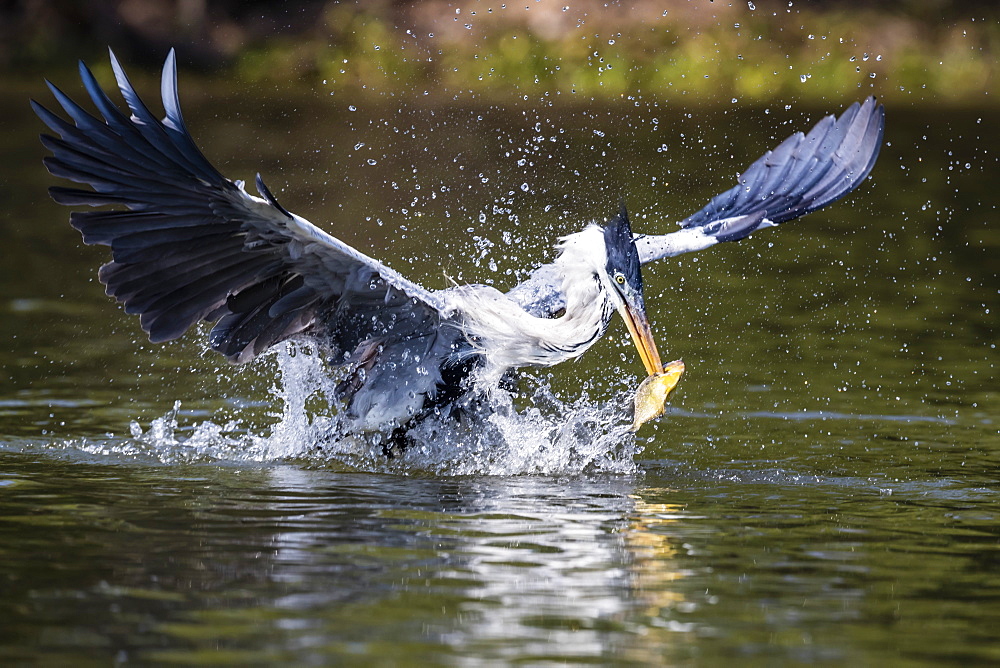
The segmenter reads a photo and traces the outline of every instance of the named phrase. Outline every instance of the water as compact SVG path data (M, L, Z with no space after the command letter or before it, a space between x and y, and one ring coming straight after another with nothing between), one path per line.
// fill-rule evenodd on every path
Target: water
M302 351L282 351L248 368L229 367L204 350L204 332L164 346L143 342L136 323L105 298L95 277L104 249L81 248L63 210L47 200L36 123L22 100L42 87L7 84L1 175L7 253L0 270L3 387L0 408L0 662L94 663L493 664L498 663L956 665L1000 662L1000 442L996 404L997 233L993 111L889 109L886 145L872 181L834 208L734 244L660 263L646 270L647 302L664 359L683 358L689 369L665 417L629 436L627 399L643 371L620 325L580 361L529 374L515 397L475 432L441 424L423 434L422 447L389 461L363 445L329 437L330 414L314 361ZM233 179L261 172L283 204L433 288L464 280L510 285L550 252L554 238L610 213L625 193L638 230L666 230L730 182L737 169L791 132L836 109L668 109L651 105L515 108L363 104L352 114L329 99L248 97L192 84L186 115L206 153Z

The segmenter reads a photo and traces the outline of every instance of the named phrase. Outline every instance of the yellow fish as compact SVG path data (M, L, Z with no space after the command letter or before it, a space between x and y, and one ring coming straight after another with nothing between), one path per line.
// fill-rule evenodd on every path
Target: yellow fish
M679 360L668 363L662 370L647 377L637 388L634 399L634 419L631 431L635 432L645 423L663 414L666 401L678 383L685 370L684 361Z

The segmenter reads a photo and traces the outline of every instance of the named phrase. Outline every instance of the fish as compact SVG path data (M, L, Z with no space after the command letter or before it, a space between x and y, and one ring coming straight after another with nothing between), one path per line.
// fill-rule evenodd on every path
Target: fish
M660 371L650 375L640 384L636 390L634 398L634 418L631 431L635 432L645 423L660 416L664 413L666 401L679 382L685 370L685 366L682 360L676 360L662 367Z

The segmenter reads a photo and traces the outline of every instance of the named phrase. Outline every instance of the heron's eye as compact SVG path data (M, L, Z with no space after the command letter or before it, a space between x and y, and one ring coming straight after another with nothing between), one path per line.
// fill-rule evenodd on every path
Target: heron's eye
M625 276L620 273L618 273L615 277L616 282L620 285L624 285L626 282Z

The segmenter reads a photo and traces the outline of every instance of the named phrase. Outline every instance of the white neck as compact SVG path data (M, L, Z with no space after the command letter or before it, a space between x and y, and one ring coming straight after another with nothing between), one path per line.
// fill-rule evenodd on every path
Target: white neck
M559 255L553 264L562 283L560 287L565 297L565 313L558 318L538 318L527 313L513 301L498 291L482 286L460 288L459 309L462 313L462 326L466 334L487 360L486 377L500 376L510 368L529 365L550 366L579 356L598 340L607 327L615 309L609 288L601 282L607 260L603 229L593 225L580 232L566 236L561 240Z

